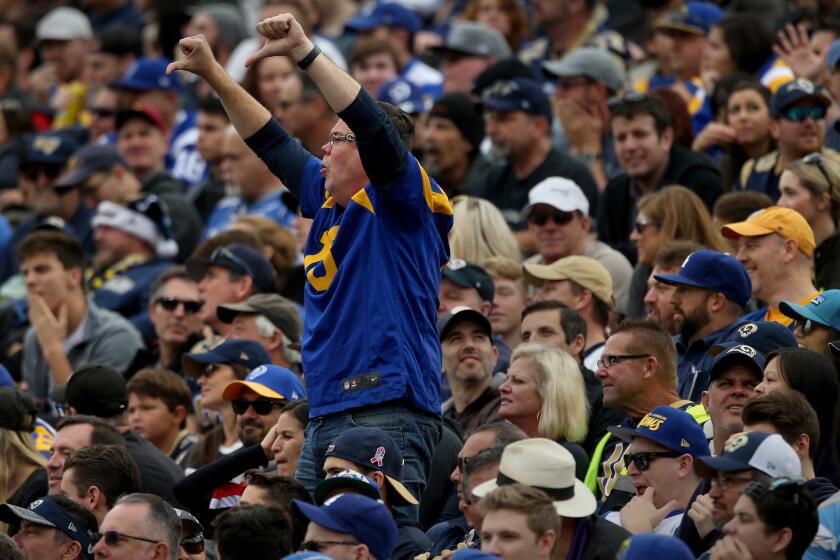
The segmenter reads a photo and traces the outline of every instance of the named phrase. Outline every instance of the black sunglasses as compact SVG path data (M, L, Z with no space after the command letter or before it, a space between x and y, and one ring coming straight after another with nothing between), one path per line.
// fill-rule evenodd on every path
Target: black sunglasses
M650 466L652 459L657 458L675 458L680 457L683 453L672 451L662 451L658 452L647 452L625 453L624 457L625 467L629 467L632 462L639 471L646 471Z
M794 331L797 329L801 329L804 336L810 335L814 328L821 325L813 320L800 317L794 320Z
M42 173L52 180L56 179L61 173L64 167L63 165L46 163L44 164L40 164L26 165L21 168L21 173L30 181L36 181Z
M530 212L528 216L528 221L533 223L538 226L544 226L550 218L555 224L562 225L570 223L578 213L576 211L566 212L555 209L550 211L546 210L535 210Z
M190 300L183 300L172 297L159 297L154 301L164 309L171 312L176 310L179 305L183 305L185 312L189 314L194 314L199 312L204 304L200 301Z
M102 533L96 532L92 533L91 537L94 543L104 539L104 542L109 546L115 546L122 540L136 540L156 544L162 541L142 537L134 536L111 530Z
M637 218L635 222L634 226L636 233L641 234L643 233L645 229L649 226L653 226L658 228L662 226L658 223L652 221L648 221L641 218Z
M202 553L205 549L205 545L203 535L199 534L198 535L190 538L183 538L180 542L180 544L184 549L187 553L193 555Z
M281 408L285 407L285 401L281 401L266 399L246 400L248 399L238 399L231 402L234 412L238 415L242 415L251 407L257 415L264 416L270 414L274 408Z

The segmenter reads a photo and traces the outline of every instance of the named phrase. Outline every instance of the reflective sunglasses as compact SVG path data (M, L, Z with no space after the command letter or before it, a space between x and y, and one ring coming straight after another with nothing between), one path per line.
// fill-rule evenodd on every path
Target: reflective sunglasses
M825 107L821 106L811 107L804 107L794 106L786 109L782 112L782 116L787 120L799 123L804 122L809 117L815 121L822 120L825 116L827 111Z
M199 534L198 535L190 538L183 538L180 542L181 545L188 554L193 555L202 553L205 549L205 545L203 535Z
M299 550L304 551L322 552L326 548L329 546L338 545L354 546L360 544L356 541L334 541L324 540L322 541L310 540L302 543Z
M172 297L159 297L154 301L167 311L175 311L179 305L183 305L185 312L189 314L194 314L199 312L204 304L200 301L190 300L183 300Z
M573 220L577 213L576 211L568 212L554 209L552 210L535 210L529 213L528 217L528 221L533 223L538 226L544 226L550 218L556 225L564 225L569 223Z
M636 233L641 234L643 233L645 229L649 226L653 226L658 228L662 226L659 223L651 221L646 220L640 217L636 219L634 226Z
M794 331L797 329L801 329L804 336L809 336L816 326L821 326L813 320L800 317L794 320Z
M31 181L36 181L41 174L46 175L48 179L53 180L57 178L61 173L64 167L63 165L55 163L46 163L42 164L33 164L22 166L21 172L25 177Z
M104 542L109 546L115 546L122 540L136 540L156 544L161 541L142 537L134 536L115 531L111 531L107 531L103 533L97 532L92 533L91 537L94 543L104 539Z
M624 458L625 467L629 467L632 462L639 471L645 471L649 469L652 459L659 458L675 458L680 457L683 453L672 451L661 451L657 452L647 452L625 453Z
M282 408L286 405L284 401L280 401L268 399L260 399L252 400L242 399L232 400L232 405L234 412L238 415L242 415L251 407L257 415L264 416L270 414L274 408Z
M805 164L815 165L818 169L827 182L829 192L833 185L831 180L822 162L822 158L821 153L815 152L805 156L802 160Z

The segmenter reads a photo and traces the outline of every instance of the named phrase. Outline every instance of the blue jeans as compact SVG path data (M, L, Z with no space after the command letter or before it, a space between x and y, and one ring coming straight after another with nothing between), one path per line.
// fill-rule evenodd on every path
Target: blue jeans
M432 459L442 431L442 420L438 417L393 403L385 403L351 410L332 415L310 419L305 431L305 439L297 465L295 477L310 493L314 492L315 486L324 479L323 467L327 447L345 430L356 427L377 427L388 433L393 439L403 456L402 483L419 501L429 476Z

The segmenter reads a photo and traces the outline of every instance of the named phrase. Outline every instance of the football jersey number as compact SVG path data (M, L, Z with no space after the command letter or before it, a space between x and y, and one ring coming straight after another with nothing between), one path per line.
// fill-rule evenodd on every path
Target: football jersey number
M331 284L337 272L337 266L331 252L332 246L336 238L340 226L334 226L323 233L319 241L322 246L321 250L317 253L313 255L307 255L304 259L304 266L307 279L314 289L319 292L326 291ZM317 263L322 263L323 267L323 273L320 277L316 273Z

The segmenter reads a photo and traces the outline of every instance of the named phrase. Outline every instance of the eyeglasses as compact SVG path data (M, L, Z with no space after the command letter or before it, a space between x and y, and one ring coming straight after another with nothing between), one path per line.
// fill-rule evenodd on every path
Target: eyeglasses
M94 107L89 109L89 112L99 118L113 118L116 114L116 110L111 109L102 107Z
M156 544L162 541L142 537L134 536L115 531L107 531L103 533L95 532L90 535L95 543L104 539L104 542L109 546L115 546L122 540L136 540Z
M711 478L710 482L718 485L721 489L725 490L729 488L734 484L743 483L748 483L753 481L753 479L748 477L740 477L720 476Z
M226 247L222 246L213 251L210 257L210 262L213 263L217 262L221 258L227 259L242 268L242 273L254 279L254 274L250 266L241 258L236 255Z
M332 133L329 138L329 142L328 142L331 147L334 147L336 143L345 142L351 143L355 141L355 135L351 133L342 134L336 133Z
M783 118L790 121L800 123L805 121L809 116L812 120L817 121L823 119L826 115L826 108L822 106L808 107L795 106L785 109L782 113Z
M657 228L661 227L661 224L652 221L648 221L640 217L635 220L635 230L637 234L642 234L647 227L648 226L652 226Z
M529 213L528 217L528 221L533 223L538 226L544 226L550 218L556 225L564 225L570 223L578 213L576 211L566 212L555 209L550 211L546 210L535 210Z
M625 453L624 458L625 467L629 467L632 462L639 471L645 471L650 468L651 460L657 458L676 458L682 456L683 453L672 451L661 451L657 452L649 452Z
M21 169L21 173L29 180L35 182L41 174L46 175L48 179L53 180L59 176L64 168L64 165L53 163L47 163L43 164L24 165Z
M266 399L246 400L248 399L238 399L231 402L234 412L238 415L244 414L249 408L253 408L254 412L258 415L263 416L270 414L274 408L281 408L285 407L285 402L281 401Z
M180 542L181 545L187 553L192 555L199 554L204 552L205 546L203 535L199 534L198 535L190 538L183 538Z
M597 364L598 368L608 369L616 364L626 360L646 358L650 356L649 354L632 354L628 355L602 355Z
M555 84L557 89L570 89L578 87L584 87L595 83L595 81L587 77L581 76L575 77L562 77L558 78Z
M195 314L199 312L204 304L200 301L190 300L183 300L172 297L160 297L155 300L155 302L167 311L175 311L179 305L183 305L185 312L189 314Z
M807 336L811 334L815 327L820 325L814 321L800 317L794 320L794 331L797 329L801 329L803 335Z
M830 191L832 187L833 183L828 174L822 162L822 157L820 153L815 152L805 156L802 160L805 164L815 165L826 180L828 186L827 190Z
M354 546L360 544L356 541L320 541L310 540L302 543L299 550L304 551L322 552L326 548L329 546L339 545L344 546Z

